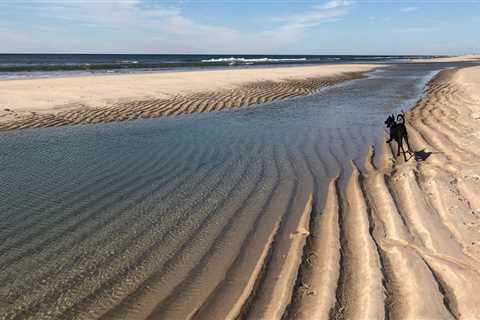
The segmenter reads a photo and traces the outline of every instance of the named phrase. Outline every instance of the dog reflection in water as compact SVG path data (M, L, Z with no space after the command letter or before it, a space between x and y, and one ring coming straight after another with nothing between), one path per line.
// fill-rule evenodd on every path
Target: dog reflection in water
M405 119L404 114L398 114L396 121L393 114L386 119L385 124L390 131L389 132L390 136L386 143L391 143L392 139L396 141L398 149L397 156L400 156L400 150L403 153L405 161L408 161L406 154L407 152L411 156L414 154L409 144L407 130L405 124ZM405 141L407 148L406 152L403 143Z

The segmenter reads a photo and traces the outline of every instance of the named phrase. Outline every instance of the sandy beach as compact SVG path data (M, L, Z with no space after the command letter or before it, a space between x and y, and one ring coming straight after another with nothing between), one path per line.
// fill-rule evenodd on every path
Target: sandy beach
M352 162L353 172L349 180L345 197L335 189L335 181L331 181L324 212L320 221L310 232L309 256L316 257L306 264L301 283L309 294L302 295L298 301L296 318L311 319L312 313L325 320L329 317L329 310L335 310L335 317L350 319L382 319L386 317L397 319L476 319L480 313L480 299L475 292L480 286L480 205L478 194L480 190L480 169L479 158L480 134L478 122L480 118L480 67L471 67L463 69L443 71L430 83L425 97L414 106L407 117L410 142L416 152L416 158L406 162L400 157L395 157L391 148L385 147L378 167L372 162L373 148L365 161L363 174Z
M0 81L0 130L8 130L22 128L32 128L131 120L142 118L150 118L200 112L216 111L310 94L326 86L360 77L360 74L381 66L368 64L344 64L339 65L263 68L228 70L181 72L169 72L152 74L118 75L40 79L12 80Z
M350 1L346 0L218 1L86 0L74 1L3 0L0 9L0 320L480 320L480 43L478 34L480 1Z
M68 126L43 130L19 130L0 133L2 165L0 189L0 284L0 319L366 319L475 319L480 312L477 291L480 286L480 200L479 130L480 112L480 66L446 69L430 79L436 66L412 64L384 68L374 75L308 95L323 86L360 76L364 66L337 73L317 75L298 72L298 78L284 80L285 74L255 82L244 81L229 89L233 97L253 84L263 98L276 97L277 103L231 112L92 126ZM407 162L395 156L382 135L383 118L394 104L412 100L418 100L407 113L409 139L416 156ZM271 94L279 89L305 96L289 100ZM5 84L53 81L54 79L9 81ZM427 75L430 80L419 100ZM177 107L176 111L197 109Z

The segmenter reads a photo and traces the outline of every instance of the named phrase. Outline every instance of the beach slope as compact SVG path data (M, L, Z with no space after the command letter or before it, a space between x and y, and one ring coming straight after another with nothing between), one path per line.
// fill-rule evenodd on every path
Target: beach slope
M385 148L381 163L377 168L372 161L366 160L366 172L361 180L360 191L347 193L347 199L359 195L352 203L365 202L369 216L370 233L378 253L377 268L382 272L385 310L392 318L419 319L476 319L480 313L480 297L475 293L480 286L480 202L478 196L480 192L480 94L480 67L470 67L457 70L443 71L430 82L424 98L419 101L407 116L410 141L415 151L415 159L405 162L402 157L393 156L397 148ZM374 302L380 295L372 290L368 295ZM352 302L347 300L346 311ZM358 300L363 295L358 295L352 301ZM362 272L359 268L350 273ZM367 254L358 259L366 260ZM380 310L377 315L383 316Z

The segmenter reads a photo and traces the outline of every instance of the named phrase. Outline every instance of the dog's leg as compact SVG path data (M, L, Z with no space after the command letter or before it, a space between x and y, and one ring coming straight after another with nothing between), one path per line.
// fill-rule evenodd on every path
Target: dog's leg
M400 137L398 141L398 153L397 157L398 156L400 155L400 151L401 151L405 159L405 151L403 145L403 137Z
M404 148L403 144L403 140L401 140L401 147L403 154L405 162L409 161L408 160L406 156L406 152L407 153Z
M409 135L405 134L405 140L407 145L408 151L410 155L414 154L414 152L411 148L408 140L408 136Z
M397 157L400 156L401 143L401 139L400 141L397 141Z

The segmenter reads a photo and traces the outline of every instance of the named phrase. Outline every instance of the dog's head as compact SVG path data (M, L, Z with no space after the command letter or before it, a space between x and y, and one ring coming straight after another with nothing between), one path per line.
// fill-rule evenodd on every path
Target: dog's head
M385 121L385 126L386 124L387 128L389 128L395 124L395 118L393 114L389 116Z

